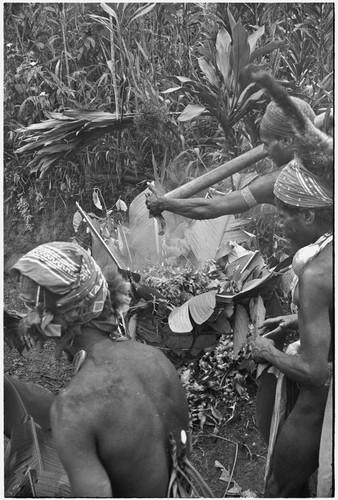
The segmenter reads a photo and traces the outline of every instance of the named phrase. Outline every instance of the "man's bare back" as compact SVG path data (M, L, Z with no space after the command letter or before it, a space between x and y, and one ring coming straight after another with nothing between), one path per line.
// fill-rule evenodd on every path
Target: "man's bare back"
M56 447L69 475L72 491L75 496L160 497L166 496L171 462L169 437L171 433L179 444L181 430L189 431L188 409L185 395L175 368L159 350L133 341L112 342L109 338L94 345L85 363L53 405L51 413L53 434L56 440Z

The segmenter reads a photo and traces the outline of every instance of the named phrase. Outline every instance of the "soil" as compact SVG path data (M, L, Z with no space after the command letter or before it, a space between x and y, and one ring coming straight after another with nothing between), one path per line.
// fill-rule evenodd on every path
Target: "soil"
M233 417L230 421L219 428L217 435L209 426L202 429L193 429L192 436L193 447L191 461L211 489L215 497L259 497L263 496L264 476L267 449L258 431L255 420L254 392L249 401L238 403ZM68 221L66 226L67 214L59 213L54 211L50 217L44 217L35 233L25 233L19 229L17 221L12 221L9 217L5 218L5 257L4 304L11 310L22 312L22 303L18 300L13 283L7 271L21 255L37 245L52 240L68 240L72 236ZM22 379L40 384L56 394L66 385L72 374L72 369L64 356L58 361L54 356L54 343L47 343L42 350L32 350L20 356L18 352L9 348L7 344L4 344L4 372ZM54 227L53 238L50 231L50 227ZM63 234L61 228L65 231L65 226L68 232ZM60 228L58 232L54 232L56 227ZM224 415L228 413L223 406ZM218 407L221 412L223 407Z

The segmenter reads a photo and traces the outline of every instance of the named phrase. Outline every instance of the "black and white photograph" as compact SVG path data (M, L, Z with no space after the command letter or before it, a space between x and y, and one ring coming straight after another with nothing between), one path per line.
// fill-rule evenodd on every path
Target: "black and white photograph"
M3 2L0 7L3 25L3 299L3 498L335 498L334 345L334 114L335 4L331 2L114 2L77 2L53 3L47 2Z

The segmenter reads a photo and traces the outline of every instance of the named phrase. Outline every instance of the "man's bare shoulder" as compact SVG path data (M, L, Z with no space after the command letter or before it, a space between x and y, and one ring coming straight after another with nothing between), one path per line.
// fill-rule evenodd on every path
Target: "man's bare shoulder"
M332 293L333 281L333 262L332 245L330 244L322 250L317 256L304 266L300 276L300 281L304 287L310 291L310 289L318 291L317 293L326 291Z

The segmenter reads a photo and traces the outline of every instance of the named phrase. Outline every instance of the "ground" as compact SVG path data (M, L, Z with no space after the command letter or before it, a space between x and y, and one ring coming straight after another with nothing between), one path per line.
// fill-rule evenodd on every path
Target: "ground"
M254 396L249 401L238 403L233 418L227 424L223 424L218 430L218 435L213 434L214 430L208 426L203 429L193 429L193 443L192 462L213 492L216 497L262 496L264 472L266 460L266 447L260 436L255 423L255 413ZM23 380L28 380L44 386L56 395L65 386L72 375L72 368L63 355L59 361L54 358L54 343L45 344L44 350L32 350L21 356L15 351L4 345L4 370L6 374L13 375ZM11 280L7 277L5 281L4 294L4 303L10 309L22 312L22 306L17 297Z

